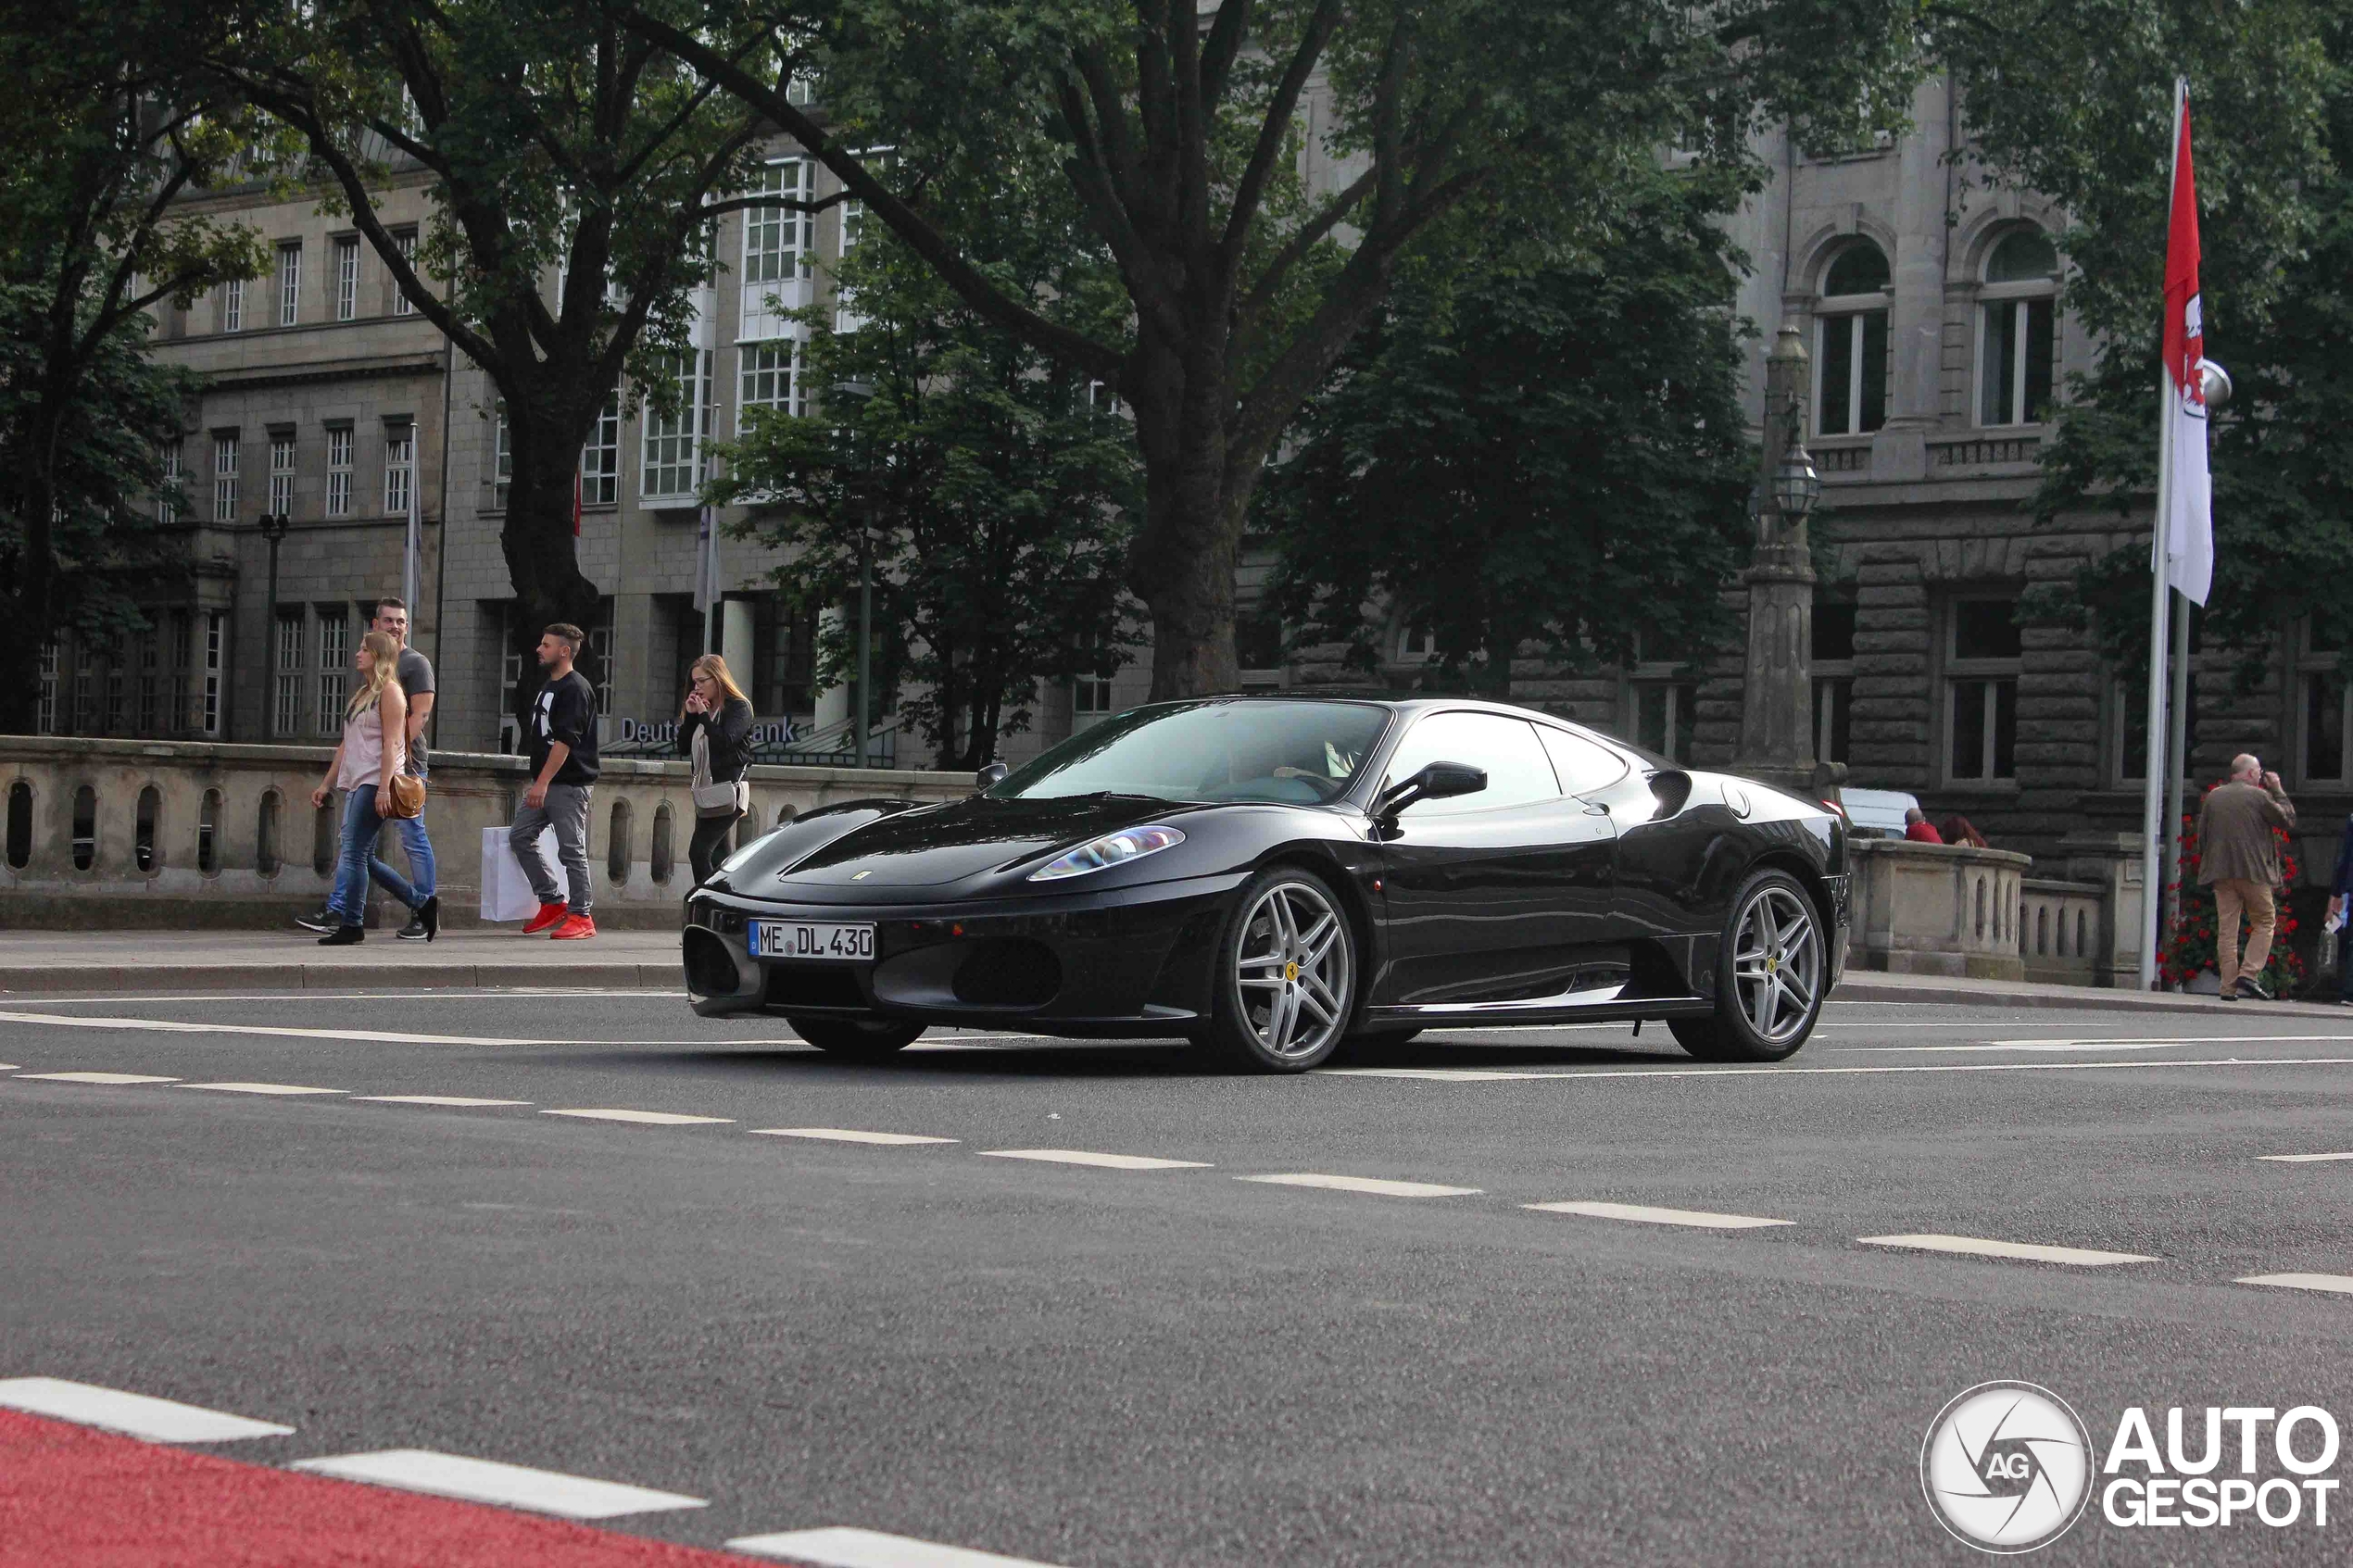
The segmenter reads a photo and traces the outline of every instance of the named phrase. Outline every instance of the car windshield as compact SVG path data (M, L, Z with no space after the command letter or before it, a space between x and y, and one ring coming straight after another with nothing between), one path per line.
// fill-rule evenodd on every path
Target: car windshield
M1314 804L1335 799L1346 790L1389 720L1388 709L1362 703L1229 700L1149 707L1107 720L1059 745L986 792L992 798L1053 798L1095 794L1132 795L1183 801L1253 801Z

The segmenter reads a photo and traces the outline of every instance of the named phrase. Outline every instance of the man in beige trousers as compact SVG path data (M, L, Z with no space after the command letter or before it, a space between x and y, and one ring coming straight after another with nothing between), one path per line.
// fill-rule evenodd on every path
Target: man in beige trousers
M2202 805L2197 832L2200 857L2199 884L2214 888L2217 906L2217 939L2220 996L2225 1001L2246 998L2272 999L2259 978L2268 962L2276 922L2274 893L2282 873L2272 828L2294 829L2296 816L2276 773L2263 771L2256 756L2242 754L2233 759L2230 780L2208 793ZM2243 959L2237 944L2242 909L2251 918L2252 927Z

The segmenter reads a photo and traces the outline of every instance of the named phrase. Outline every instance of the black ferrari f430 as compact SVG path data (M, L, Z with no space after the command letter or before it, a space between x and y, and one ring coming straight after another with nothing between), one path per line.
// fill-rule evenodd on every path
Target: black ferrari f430
M1663 1019L1687 1051L1705 1060L1780 1060L1805 1043L1842 968L1847 919L1844 822L1836 809L1741 778L1688 771L1546 714L1476 701L1236 696L1153 704L1102 721L952 804L867 799L808 811L742 848L689 897L683 959L694 1009L706 1015L764 1010L824 1050L869 1059L900 1049L934 1023L1077 1036L1186 1036L1247 1069L1295 1073L1321 1064L1351 1039L1401 1040L1431 1026Z

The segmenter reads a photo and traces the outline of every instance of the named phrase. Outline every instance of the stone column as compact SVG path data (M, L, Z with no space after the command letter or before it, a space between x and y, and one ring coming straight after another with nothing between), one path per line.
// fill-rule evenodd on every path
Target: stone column
M1808 403L1811 367L1797 327L1783 325L1768 361L1756 511L1757 536L1744 580L1749 594L1741 740L1732 771L1786 788L1806 790L1815 784L1816 760L1813 754L1810 634L1815 580L1804 517L1785 518L1774 495L1774 473L1801 427Z
M1892 359L1887 421L1874 438L1870 470L1875 481L1916 481L1926 477L1926 436L1938 423L1943 353L1947 228L1944 156L1948 130L1950 79L1939 75L1922 82L1914 93L1913 128L1899 143L1894 222L1897 246L1892 260L1890 326Z

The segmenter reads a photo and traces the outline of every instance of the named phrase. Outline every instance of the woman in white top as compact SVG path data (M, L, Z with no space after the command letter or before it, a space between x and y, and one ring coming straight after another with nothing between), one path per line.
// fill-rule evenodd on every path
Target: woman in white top
M340 922L336 930L319 939L321 945L348 945L363 941L366 894L371 875L422 916L430 900L421 900L407 881L373 853L382 822L393 814L389 781L405 764L406 694L396 677L399 648L394 637L372 629L363 636L353 659L361 682L347 704L342 737L324 779L310 796L315 808L323 809L333 789L346 791L339 857L329 906Z

